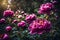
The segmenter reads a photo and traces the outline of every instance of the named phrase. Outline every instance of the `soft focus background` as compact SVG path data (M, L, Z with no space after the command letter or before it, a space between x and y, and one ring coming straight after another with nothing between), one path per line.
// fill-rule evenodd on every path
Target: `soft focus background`
M14 14L18 10L18 11L22 11L23 14L23 11L24 11L24 13L27 13L27 14L32 14L32 13L35 13L39 17L40 15L37 12L40 7L41 4L47 3L47 2L54 3L54 8L53 11L51 13L52 13L52 15L49 15L49 17L48 20L50 20L52 22L51 24L52 24L52 28L51 28L51 31L49 33L43 34L42 35L35 34L35 35L30 35L30 34L28 34L28 31L26 30L26 28L23 28L23 30L21 28L20 29L16 27L16 24L13 24L10 22L11 21L11 19L14 20L14 19L17 19L19 21L19 19L16 18L15 16L14 18L12 17L12 18L7 18L5 19L7 23L4 23L4 24L0 24L0 40L3 40L2 38L3 38L3 34L8 33L9 36L9 39L6 40L60 40L60 0L0 0L0 20L1 18L5 18L3 16L3 12L8 9L11 8L11 10L13 10L14 11ZM13 27L11 32L7 32L5 31L5 28L7 25L15 26L15 27ZM24 18L20 20L23 20ZM56 1L55 3L54 1ZM43 15L41 17L43 17ZM8 6L8 5L10 5ZM28 24L27 25L28 26ZM16 28L15 28L16 27ZM5 39L4 40L5 40Z

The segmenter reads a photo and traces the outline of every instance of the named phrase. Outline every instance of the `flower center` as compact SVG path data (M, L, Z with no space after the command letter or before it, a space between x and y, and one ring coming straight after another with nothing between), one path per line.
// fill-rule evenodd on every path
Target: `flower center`
M42 25L45 23L43 21L39 21L39 24Z

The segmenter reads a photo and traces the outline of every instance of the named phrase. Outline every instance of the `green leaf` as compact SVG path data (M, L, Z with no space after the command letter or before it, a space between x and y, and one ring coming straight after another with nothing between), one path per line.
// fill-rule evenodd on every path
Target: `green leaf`
M36 9L38 8L34 9L34 13L35 11L37 14L38 9Z

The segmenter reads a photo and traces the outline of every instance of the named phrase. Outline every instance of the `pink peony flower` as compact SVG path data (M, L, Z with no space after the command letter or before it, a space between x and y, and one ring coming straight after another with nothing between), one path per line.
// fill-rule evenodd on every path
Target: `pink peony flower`
M5 19L3 18L1 18L0 21L0 23L5 23Z
M17 20L13 20L12 24L13 23L17 23L18 21Z
M27 15L25 19L28 23L30 23L34 20L36 19L36 15L34 14L29 14L31 15Z
M22 21L18 23L17 26L20 27L24 27L26 24L26 22L24 21Z
M45 32L49 32L51 28L51 24L50 21L43 19L38 19L34 21L33 21L28 28L28 29L30 32L30 34L41 34Z
M51 9L53 8L53 4L51 3L45 3L47 4L42 4L39 9L38 12L40 14L46 13L50 13Z
M11 26L7 26L6 29L6 31L11 31L12 29L12 27Z
M8 40L9 36L6 34L4 34L3 39L4 40Z
M5 12L4 10L3 16L5 17L9 17L13 16L14 12L10 10L6 10Z

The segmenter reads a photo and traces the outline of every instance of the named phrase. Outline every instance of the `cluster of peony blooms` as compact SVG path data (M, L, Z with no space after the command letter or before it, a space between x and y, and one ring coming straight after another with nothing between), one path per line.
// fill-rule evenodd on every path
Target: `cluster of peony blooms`
M28 28L28 29L30 32L30 34L41 34L45 32L47 32L51 29L51 25L50 21L43 19L36 19L36 20L32 22Z
M47 4L42 4L39 9L38 13L40 14L44 14L45 13L49 14L52 8L53 8L53 4L51 3L45 3Z
M18 27L26 27L29 31L30 34L42 34L46 32L49 32L51 28L51 22L49 21L44 18L43 20L42 18L38 18L38 16L33 13L32 14L26 14L26 13L24 13L24 11L21 12L19 11L20 13L22 13L22 14L19 14L16 12L16 14L14 14L14 11L11 11L11 10L6 10L6 11L4 11L3 15L4 17L13 17L14 20L12 21L12 24L16 23ZM40 15L41 13L48 13L48 15L52 8L53 8L53 4L52 3L46 3L46 4L43 4L40 7L38 12ZM5 30L8 32L8 31L11 31L13 27L9 25L9 26L6 26ZM5 22L5 19L4 18L0 19L0 23L4 23ZM4 35L3 39L8 38L8 35L6 34ZM30 24L28 25L28 28L26 27L27 25L26 24ZM21 18L24 18L22 21ZM16 18L15 18L16 15ZM19 19L17 20L17 19ZM15 19L14 19L15 18ZM12 20L12 19L11 19ZM18 21L19 20L19 21Z

